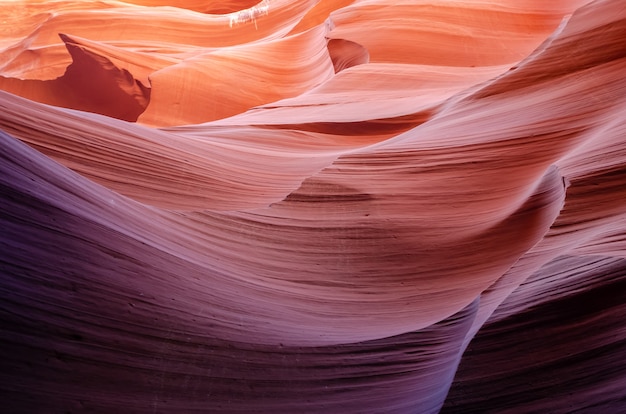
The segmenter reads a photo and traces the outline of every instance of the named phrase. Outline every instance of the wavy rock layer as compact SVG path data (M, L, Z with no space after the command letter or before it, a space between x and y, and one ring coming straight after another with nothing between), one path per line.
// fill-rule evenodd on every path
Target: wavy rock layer
M0 139L0 387L6 412L285 412L423 413L512 412L618 412L626 410L626 339L623 316L626 311L626 47L626 9L621 0L574 1L344 1L180 2L59 1L0 2Z

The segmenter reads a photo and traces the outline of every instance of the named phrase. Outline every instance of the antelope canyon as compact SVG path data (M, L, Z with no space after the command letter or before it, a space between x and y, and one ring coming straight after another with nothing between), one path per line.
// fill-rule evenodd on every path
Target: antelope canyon
M626 2L622 0L230 0L42 1L3 0L0 11L0 412L14 413L626 413Z

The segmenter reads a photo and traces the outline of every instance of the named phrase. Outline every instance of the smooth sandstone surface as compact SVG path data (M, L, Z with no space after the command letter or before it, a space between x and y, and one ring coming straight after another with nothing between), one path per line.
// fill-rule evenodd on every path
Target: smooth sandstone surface
M3 410L12 413L169 413L214 412L237 413L589 413L626 411L626 32L626 5L622 0L520 1L387 0L141 1L10 1L0 2L0 384Z

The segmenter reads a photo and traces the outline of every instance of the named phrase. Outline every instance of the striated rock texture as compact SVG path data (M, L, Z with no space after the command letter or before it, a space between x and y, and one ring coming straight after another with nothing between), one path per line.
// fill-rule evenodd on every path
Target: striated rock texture
M623 0L429 0L97 1L12 1L0 2L0 391L3 413L615 413L626 412L626 6Z

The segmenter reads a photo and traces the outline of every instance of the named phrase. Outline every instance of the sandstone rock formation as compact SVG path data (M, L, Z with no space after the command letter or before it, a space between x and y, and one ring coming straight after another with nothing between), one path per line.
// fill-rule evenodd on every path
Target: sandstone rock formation
M622 0L470 0L266 0L260 1L0 1L0 353L0 392L6 412L184 413L188 412L347 413L617 412L626 411L626 112L626 7Z

